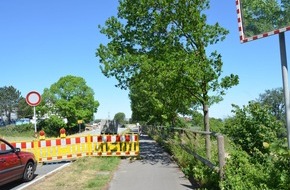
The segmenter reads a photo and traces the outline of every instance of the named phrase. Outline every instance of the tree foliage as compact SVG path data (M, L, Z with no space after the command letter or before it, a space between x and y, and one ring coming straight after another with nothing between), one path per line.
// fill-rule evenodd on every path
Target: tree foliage
M43 115L47 114L48 116L53 115L57 115L62 118L66 118L68 122L67 125L70 127L77 125L77 120L82 120L87 123L93 119L93 114L96 112L100 102L94 100L94 93L92 89L87 86L86 82L83 78L69 75L68 76L62 77L48 89L44 89L44 94L43 92L41 106L39 106L38 111Z
M51 115L50 118L43 120L41 120L38 124L38 128L46 132L46 136L53 137L58 137L60 134L60 129L65 128L66 126L65 122L62 119L55 115Z
M3 86L5 87L0 87L0 113L5 115L8 121L8 123L11 123L11 115L12 113L16 113L18 106L18 104L21 98L21 94L19 90L16 89L12 86Z
M242 147L242 149L250 155L254 155L253 154L258 151L264 153L269 150L264 148L265 143L270 144L278 140L278 136L279 132L283 127L282 123L277 120L269 111L267 107L264 107L260 104L256 102L249 102L248 106L243 106L243 108L237 107L239 106L234 105L235 110L233 110L235 116L226 120L224 134L227 134L232 140L236 144Z
M125 113L121 112L119 112L115 114L114 119L117 123L122 124L126 123L125 122L125 116L126 118Z
M209 1L184 0L178 1L173 0L167 1L156 1L152 0L146 1L122 0L118 9L118 18L114 17L107 19L105 26L101 27L101 33L105 34L111 41L106 45L101 44L96 52L100 59L102 72L108 77L115 77L119 82L117 86L123 89L129 88L131 101L132 115L136 120L143 120L155 122L162 122L167 121L174 122L178 113L187 114L194 105L198 104L202 106L205 114L207 111L207 106L220 101L226 90L232 86L238 84L238 77L232 74L220 79L222 72L222 64L221 55L216 52L206 52L206 48L210 45L223 40L228 32L217 23L213 25L208 25L204 11L209 8Z
M18 103L17 110L17 114L18 118L32 118L34 113L33 112L33 108L29 105L27 103L25 98L21 97Z
M247 105L246 105L241 108L235 105L234 106L234 116L226 119L223 133L227 135L230 139L231 148L228 150L230 155L227 161L225 171L225 180L222 181L221 185L222 189L249 189L289 189L289 177L290 171L288 166L290 159L290 152L287 146L287 139L283 137L279 136L280 131L285 129L282 122L275 117L272 111L276 108L275 104L268 104L269 102L274 103L270 101L265 104L256 101L252 101ZM269 100L261 96L263 100ZM271 106L275 106L272 109Z
M238 76L233 74L221 78L222 74L222 57L217 51L207 52L207 47L225 39L228 31L216 23L212 25L208 24L205 12L209 7L209 1L189 0L151 0L145 1L125 0L121 0L118 9L118 17L111 17L106 21L105 26L101 27L101 33L105 34L110 40L107 45L101 44L97 50L97 54L100 58L102 72L108 77L115 77L119 82L117 86L130 89L130 95L132 106L138 106L138 108L132 108L134 118L142 116L145 121L156 122L160 123L169 122L174 125L178 114L188 114L193 107L201 106L204 114L204 131L210 131L208 110L209 106L222 100L225 91L233 86L238 84ZM209 149L210 139L207 135L206 142L207 154L209 158ZM145 102L140 96L142 95L148 99ZM141 114L139 110L144 111Z
M277 120L280 120L286 123L285 118L286 118L285 111L285 104L284 99L283 90L280 86L280 88L270 89L272 90L266 90L264 93L260 94L258 99L256 100L263 106L267 106L269 109L271 113L271 114L275 116Z

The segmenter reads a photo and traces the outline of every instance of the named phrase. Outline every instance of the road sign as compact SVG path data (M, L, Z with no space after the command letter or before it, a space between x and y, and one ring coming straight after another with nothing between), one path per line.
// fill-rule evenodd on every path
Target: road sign
M28 93L26 97L26 101L28 105L32 106L36 106L40 103L41 99L41 95L37 92L36 91L32 91Z
M289 17L289 9L287 5L288 1L283 1L279 0L273 1L259 1L259 5L256 5L258 1L248 0L236 0L236 6L238 18L238 22L240 35L240 39L241 43L243 43L262 38L267 37L271 35L279 34L290 30L290 24L288 19Z

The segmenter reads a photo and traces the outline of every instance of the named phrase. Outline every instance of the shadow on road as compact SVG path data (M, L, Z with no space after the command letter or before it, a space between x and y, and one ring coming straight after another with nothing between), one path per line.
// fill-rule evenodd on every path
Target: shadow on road
M168 166L174 163L176 163L175 162L169 153L168 153L155 141L147 135L144 135L140 136L140 142L139 140L140 146L140 158L142 163L145 164L149 164L154 165L158 163L163 165ZM183 186L188 187L186 188L193 189L200 188L200 185L194 179L190 178L189 180L191 184L191 186L190 186L183 184ZM178 164L174 167L178 168Z
M165 150L156 143L156 142L146 135L142 135L141 137L140 135L140 156L142 163L149 163L152 165L157 164L155 163L160 163L163 165L168 165L172 163L173 163L173 161L170 155L164 151Z
M30 182L24 182L21 180L17 180L12 182L11 182L2 186L0 186L0 189L3 190L16 190L20 188L20 187L25 185L26 184ZM34 178L32 179L34 179L39 175L35 174L34 174Z

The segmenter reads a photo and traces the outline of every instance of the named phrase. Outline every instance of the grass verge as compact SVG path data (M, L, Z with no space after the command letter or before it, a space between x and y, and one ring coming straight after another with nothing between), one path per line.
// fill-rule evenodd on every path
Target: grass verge
M23 124L25 125L18 126L12 125L4 127L0 127L0 138L2 138L10 142L26 141L30 141L35 140L35 135L33 126L29 124Z
M26 190L37 190L41 189L50 190L60 189L65 190L91 190L89 189L98 190L104 190L108 189L108 185L112 178L113 174L120 162L120 157L84 157L77 160L70 165L59 171L50 175L36 183L29 186Z

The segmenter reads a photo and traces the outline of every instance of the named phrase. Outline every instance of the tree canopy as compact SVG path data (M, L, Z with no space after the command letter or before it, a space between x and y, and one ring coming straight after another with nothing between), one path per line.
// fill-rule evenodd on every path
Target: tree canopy
M8 123L11 123L11 114L17 112L18 104L22 97L20 91L15 88L12 86L3 86L5 87L0 87L0 111L1 115L3 114L6 116Z
M88 86L87 86L86 82L83 78L70 75L65 76L60 78L56 83L51 85L49 89L48 88L44 89L44 94L43 92L41 106L39 106L38 111L43 115L57 115L62 118L66 118L68 122L67 125L71 127L77 124L77 120L83 120L87 123L93 119L93 115L97 110L99 103L98 101L94 100L94 93L92 89Z
M216 52L207 52L206 48L210 45L223 40L228 32L217 23L212 25L208 24L206 19L205 10L209 9L209 1L183 0L156 1L154 0L144 1L124 0L120 2L118 10L118 17L111 17L106 21L105 26L100 26L101 32L107 36L110 41L106 45L102 44L98 47L96 55L100 58L102 73L108 77L115 77L118 81L117 86L123 89L129 88L131 102L132 114L135 118L140 117L148 120L152 119L160 122L169 121L173 122L178 113L187 114L196 105L202 106L205 114L207 114L207 107L214 103L221 101L226 89L238 84L238 76L231 74L222 78L222 56Z
M222 100L225 91L233 86L238 84L238 76L233 74L222 77L222 56L216 51L208 52L207 47L225 39L228 31L216 23L212 25L207 23L206 11L209 7L209 1L189 0L150 0L146 1L124 0L119 0L118 16L107 19L105 26L101 27L101 32L107 36L109 41L106 45L102 44L98 47L96 55L100 58L101 67L103 74L108 77L115 77L119 82L117 86L121 88L130 89L131 104L133 113L132 114L135 118L140 116L147 121L162 123L165 122L170 122L174 125L178 114L188 114L192 108L199 106L202 107L204 118L204 130L210 131L208 110L209 106ZM208 145L210 140L208 135L206 139ZM139 110L144 111L141 114Z
M125 118L126 120L125 116L126 118L125 113L121 112L119 112L115 114L114 119L118 124L124 124L125 122Z
M269 109L271 113L271 114L275 116L277 120L283 121L285 124L286 125L285 105L283 91L284 90L280 87L281 88L276 88L269 90L269 89L264 91L266 92L260 94L258 99L256 100L264 106L267 106Z
M25 98L23 97L22 96L19 100L17 108L17 114L18 118L32 118L34 114L33 112L33 108L29 105L27 103Z

